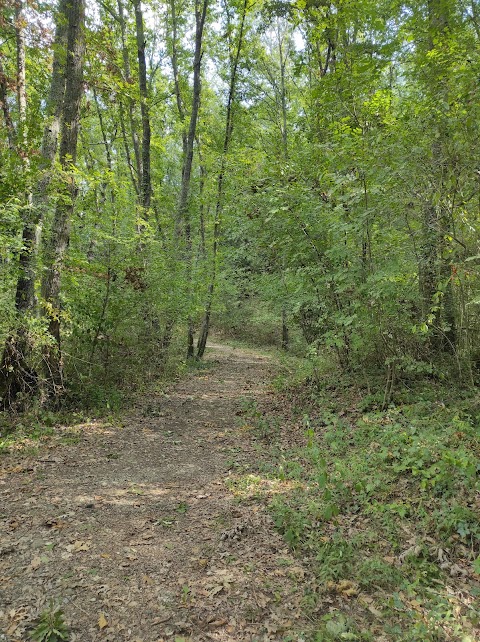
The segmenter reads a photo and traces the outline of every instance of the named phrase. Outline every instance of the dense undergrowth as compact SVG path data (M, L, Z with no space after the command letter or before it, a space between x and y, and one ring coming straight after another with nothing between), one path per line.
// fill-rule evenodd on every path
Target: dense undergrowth
M305 587L304 608L311 613L313 625L306 638L317 641L350 640L433 642L453 640L474 642L480 634L480 399L476 390L462 390L433 381L400 383L389 406L382 411L382 392L364 388L352 377L344 376L321 363L314 364L298 359L288 359L275 383L276 393L260 407L246 399L242 415L263 447L264 455L259 475L239 476L232 486L241 498L267 496L275 524L293 550L314 570L315 584Z
M199 369L208 368L208 363L200 361L189 361L179 356L179 350L166 360L161 361L145 353L142 364L136 356L126 357L121 368L118 363L108 370L100 364L91 370L90 365L79 363L59 404L43 403L40 398L28 399L20 399L19 411L0 412L0 455L8 453L11 449L29 452L35 454L42 443L50 440L55 434L55 428L61 426L67 427L66 444L70 443L70 431L77 440L78 427L95 419L101 419L107 422L120 422L122 413L135 404L137 399L156 392L162 392L187 373Z
M477 388L462 388L433 379L398 380L388 407L384 408L384 380L373 373L343 374L327 358L280 357L280 370L271 391L260 404L246 398L241 409L242 426L251 431L261 454L258 472L238 470L229 483L240 500L267 500L274 522L295 554L313 571L314 581L304 581L303 608L313 625L302 635L313 642L340 640L399 642L474 642L480 635L480 401ZM90 380L75 406L75 393L60 413L35 407L27 413L3 418L0 428L0 455L16 449L33 455L54 435L56 425L70 426L59 438L67 445L81 438L81 425L93 415L111 417L128 406L133 394L164 385L187 368L206 367L207 363L172 363L160 380L145 375L119 388L114 381Z

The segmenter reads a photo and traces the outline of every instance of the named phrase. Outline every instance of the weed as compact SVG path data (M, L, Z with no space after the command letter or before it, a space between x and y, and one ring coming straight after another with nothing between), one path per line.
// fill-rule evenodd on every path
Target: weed
M340 535L336 535L332 540L322 543L318 546L316 556L317 568L317 575L321 581L337 581L352 575L352 570L355 554L355 544L346 540Z
M373 557L371 558L362 559L358 565L356 572L359 582L361 588L367 590L374 586L387 590L392 589L402 584L404 580L404 576L396 567L379 557Z
M29 636L36 642L59 642L69 639L69 632L66 624L64 620L64 613L60 608L55 606L53 600L50 601L49 608L45 610L41 613L37 624Z
M480 464L479 413L471 398L439 386L397 392L403 403L381 410L384 394L358 400L358 387L342 377L335 385L290 387L291 382L284 380L283 393L284 410L281 417L262 416L263 426L293 420L297 426L303 415L304 446L270 447L269 456L277 462L276 468L270 463L268 473L283 481L292 479L298 482L273 498L270 509L276 526L294 552L309 564L319 583L320 593L328 592L334 606L342 607L340 583L347 581L359 592L359 601L348 615L335 611L314 632L306 632L305 639L319 641L392 639L401 642L438 642L449 639L474 641L479 619L472 606L480 595L476 575L462 574L462 597L452 592L451 568L480 572L480 522L476 498L480 489ZM314 609L319 589L305 598L304 610ZM381 619L376 615L374 603L385 603ZM258 424L258 410L252 403L249 409ZM371 613L378 619L372 626ZM284 400L291 397L291 408ZM356 407L351 406L356 394Z
M247 398L241 399L241 413L250 419L257 437L265 441L270 441L279 435L280 431L280 423L278 419L274 417L269 417L260 410L255 399Z
M186 584L182 586L181 593L181 599L183 604L187 604L190 599L192 596L192 589Z
M322 628L315 633L314 642L333 642L339 640L361 641L374 639L366 633L360 633L356 627L353 621L342 613L336 612L327 615L322 618L323 624Z

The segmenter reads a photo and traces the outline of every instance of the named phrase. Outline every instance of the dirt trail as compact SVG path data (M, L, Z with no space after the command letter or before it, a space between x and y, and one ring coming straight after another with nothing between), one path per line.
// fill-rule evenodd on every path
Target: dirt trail
M227 481L255 469L256 452L248 431L243 430L237 414L242 398L264 396L270 368L269 359L250 351L212 344L208 357L214 364L185 378L168 393L151 396L132 409L120 427L97 422L67 429L59 427L37 455L13 452L1 460L0 484L0 641L27 641L29 625L51 598L62 603L73 641L123 641L198 640L243 641L300 639L288 633L301 627L299 608L304 570L290 555L262 505L256 500L238 502Z

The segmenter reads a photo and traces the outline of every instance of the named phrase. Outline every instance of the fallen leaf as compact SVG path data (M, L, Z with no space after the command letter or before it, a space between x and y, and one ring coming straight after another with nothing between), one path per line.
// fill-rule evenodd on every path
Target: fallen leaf
M292 567L288 569L290 574L295 577L299 579L300 579L304 578L305 574L305 572L303 568L299 566L292 566Z
M211 589L209 594L211 598L221 592L224 588L224 586L222 585L220 586L216 586Z
M164 614L156 618L152 621L152 625L158 625L167 622L171 617L171 615L169 614Z
M91 546L89 542L77 540L72 544L66 546L66 551L74 553L82 551L86 551L90 550Z
M108 622L106 618L104 613L102 612L99 617L98 620L98 625L100 629L103 629L108 626Z
M374 616L378 618L382 618L383 617L383 613L379 610L374 607L375 606L370 605L368 608L368 609Z
M14 631L15 632L19 625L17 622L13 622L7 630L7 632L6 630L7 635L13 635Z
M336 584L333 582L328 582L327 584L328 588L344 596L348 597L352 597L358 595L358 588L352 581L348 580L342 580Z
M42 562L41 558L37 556L33 558L30 564L30 567L28 567L32 570L35 570L39 568L40 567Z
M265 608L266 606L271 600L269 597L261 593L260 593L256 595L256 597L257 605L261 608Z
M44 522L44 526L47 528L54 529L61 529L65 527L67 523L59 519L49 519Z

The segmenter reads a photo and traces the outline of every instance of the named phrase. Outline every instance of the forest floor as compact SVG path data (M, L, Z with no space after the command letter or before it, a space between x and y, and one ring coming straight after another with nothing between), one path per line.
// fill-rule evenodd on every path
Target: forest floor
M301 602L310 571L292 556L260 499L237 500L230 480L255 468L258 454L255 442L239 417L245 399L260 401L269 395L270 359L250 350L211 345L206 367L189 374L167 392L151 393L119 420L82 422L75 425L57 425L33 437L14 442L0 461L0 633L1 641L15 642L28 640L36 619L53 602L62 608L71 640L79 642L102 641L218 640L223 641L303 639L289 632L303 629Z

